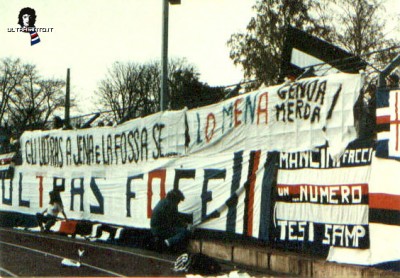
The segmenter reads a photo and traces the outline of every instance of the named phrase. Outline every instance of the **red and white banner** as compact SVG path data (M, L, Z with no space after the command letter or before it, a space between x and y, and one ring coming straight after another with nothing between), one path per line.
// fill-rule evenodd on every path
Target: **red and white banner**
M377 144L377 156L383 158L390 158L395 159L400 157L400 90L378 90L376 95L377 96L376 122L378 131L377 136L378 141Z
M12 161L15 155L15 152L9 152L11 153L0 154L0 171L6 171L10 168L11 164Z
M398 236L400 232L400 188L399 184L400 176L400 162L395 160L383 159L374 157L371 166L371 175L369 183L369 218L370 240L370 248L366 250L351 250L344 248L331 248L327 260L341 263L345 263L365 265L373 265L386 262L396 261L400 260L400 241Z

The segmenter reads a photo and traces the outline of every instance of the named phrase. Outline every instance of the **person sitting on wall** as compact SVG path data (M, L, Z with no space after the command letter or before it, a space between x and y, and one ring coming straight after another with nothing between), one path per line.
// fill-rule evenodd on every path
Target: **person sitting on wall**
M64 211L62 201L59 190L54 189L54 190L49 192L50 200L48 208L47 208L41 213L37 213L36 216L37 221L42 232L44 231L48 232L52 226L56 223L57 217L60 212L62 213L66 221L68 221L68 219Z
M64 122L59 116L55 116L53 120L53 129L59 129L63 128Z
M183 193L177 189L173 189L167 193L166 198L160 200L153 210L150 224L152 233L160 245L158 247L162 249L165 248L177 250L186 248L188 238L190 233L187 227L192 221L193 218L191 214L186 214L178 212L178 204L185 199Z

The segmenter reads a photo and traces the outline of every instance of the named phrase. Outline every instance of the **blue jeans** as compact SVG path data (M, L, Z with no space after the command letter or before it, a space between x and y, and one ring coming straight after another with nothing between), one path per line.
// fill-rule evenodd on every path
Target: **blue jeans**
M163 240L167 239L171 247L178 246L182 245L180 244L184 244L186 245L190 232L184 227L170 227L172 228L164 229L152 229L152 234L156 237L158 237Z
M189 231L184 227L176 227L175 229L174 227L175 233L176 234L171 237L167 238L167 239L171 246L178 246L182 244L185 244L186 246L186 242L187 240L189 235Z

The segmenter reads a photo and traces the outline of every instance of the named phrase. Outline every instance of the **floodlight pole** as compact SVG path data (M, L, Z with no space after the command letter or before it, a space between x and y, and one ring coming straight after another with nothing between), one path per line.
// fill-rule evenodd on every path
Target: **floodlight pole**
M168 99L168 83L167 85L168 79L168 32L169 10L169 3L173 5L176 4L180 5L180 0L163 0L163 11L162 34L162 51L161 68L162 66L161 73L161 82L160 105L160 111L163 111L167 109Z
M67 69L66 87L65 104L65 108L64 123L66 127L69 127L70 125L70 68Z
M169 0L163 0L163 12L162 35L162 45L161 78L161 83L160 106L160 111L164 111L166 109L168 89L167 83L168 73L168 28L169 6Z

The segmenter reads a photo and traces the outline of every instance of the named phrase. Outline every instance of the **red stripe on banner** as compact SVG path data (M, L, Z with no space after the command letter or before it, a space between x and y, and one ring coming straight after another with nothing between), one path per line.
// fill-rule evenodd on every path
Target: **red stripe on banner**
M400 124L399 120L398 102L399 95L396 91L395 108L395 113L396 117L394 124L396 124L396 145L395 150L398 151L399 147L399 124Z
M166 176L166 169L160 169L150 172L149 171L148 183L147 198L148 196L147 205L147 217L150 219L152 215L152 194L153 196L152 185L153 179L160 179L160 199L161 199L165 198L166 194L165 184Z
M247 234L248 236L252 236L253 232L253 224L254 204L254 195L256 179L256 172L257 174L259 164L261 151L256 151L254 157L254 167L253 167L249 182L249 194L248 215L248 227Z
M372 209L379 209L396 210L400 211L400 195L396 195L380 193L373 193L369 194L369 207Z
M32 33L31 36L32 39L37 37L38 35L36 32L34 33Z
M383 116L377 116L376 119L376 124L386 124L390 122L390 115L385 115Z
M307 188L305 189L310 190L312 190L313 194L321 195L321 190L328 188L336 189L335 190L335 195L342 196L340 195L349 194L348 190L350 190L350 192L355 189L360 188L362 192L362 196L368 194L368 184L351 184L329 185L322 185L300 184L292 184L288 185L282 184L278 184L277 186L278 190L278 194L281 193L281 195L284 194L288 193L290 195L298 195L301 193L301 189Z
M42 208L43 206L43 176L37 176L35 177L39 179L39 207Z
M12 160L12 158L5 158L0 160L0 165L2 165L9 164Z

